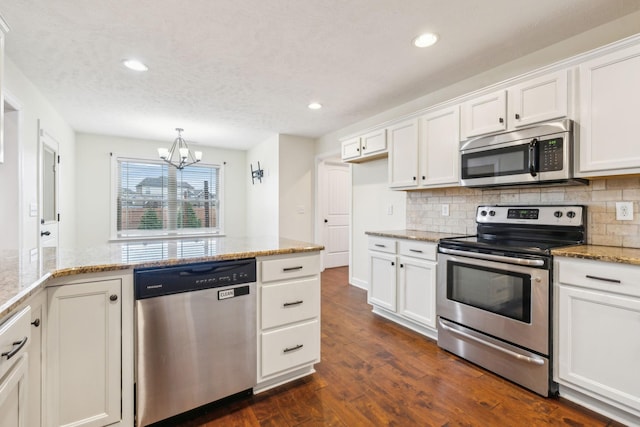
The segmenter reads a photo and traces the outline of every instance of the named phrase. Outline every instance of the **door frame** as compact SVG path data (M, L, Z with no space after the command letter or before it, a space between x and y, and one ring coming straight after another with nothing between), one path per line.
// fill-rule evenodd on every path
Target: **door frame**
M316 244L324 244L323 229L323 215L324 205L321 191L322 189L322 179L321 175L324 164L331 163L342 163L341 156L341 148L315 156L315 198L314 221L314 239ZM352 235L351 237L352 224L352 165L347 163L348 167L349 179L348 198L349 196L349 244L348 249L349 253L348 258L349 278L352 262ZM321 272L325 269L325 253L324 249L321 253Z
M57 229L55 237L55 245L49 245L56 248L56 253L59 248L60 232L60 199L59 194L60 172L60 145L57 139L47 132L42 125L41 120L38 120L38 237L37 235L39 251L44 247L42 243L42 236L41 234L43 226L54 224ZM54 163L56 168L54 188L55 208L54 217L54 221L44 222L44 203L43 194L44 186L43 182L44 178L43 170L44 164L44 145L54 150Z
M3 130L3 141L5 153L4 161L7 162L6 153L6 149L9 144L15 143L17 148L17 164L16 166L18 190L17 223L18 230L17 237L18 241L17 246L19 253L23 253L24 245L23 236L24 238L24 228L25 221L23 216L24 212L23 204L25 200L23 188L23 174L24 158L21 134L23 126L23 106L8 90L4 90L0 101L3 105L3 111L2 111L5 127ZM15 139L9 140L6 136L7 113L12 115L15 114ZM7 110L4 106L5 103L11 106L12 110Z

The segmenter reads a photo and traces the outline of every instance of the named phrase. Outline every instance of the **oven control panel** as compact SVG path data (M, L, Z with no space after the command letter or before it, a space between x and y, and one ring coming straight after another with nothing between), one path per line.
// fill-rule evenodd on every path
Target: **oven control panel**
M486 224L495 224L514 223L546 225L581 226L584 224L584 207L577 205L564 205L552 206L545 205L541 206L479 206L477 210L476 222Z

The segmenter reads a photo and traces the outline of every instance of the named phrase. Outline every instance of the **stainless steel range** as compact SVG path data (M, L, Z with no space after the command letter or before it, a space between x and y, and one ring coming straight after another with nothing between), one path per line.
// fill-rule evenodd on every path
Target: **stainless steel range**
M551 370L552 340L551 329L552 275L551 248L584 243L586 239L586 207L575 206L479 206L476 213L477 235L441 240L439 246L438 278L437 287L438 345L443 348L544 396L557 393L557 385L552 380Z

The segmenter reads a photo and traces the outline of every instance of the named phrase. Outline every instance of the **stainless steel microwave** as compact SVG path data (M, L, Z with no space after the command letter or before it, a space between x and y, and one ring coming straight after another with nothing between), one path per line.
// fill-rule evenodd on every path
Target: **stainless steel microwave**
M573 124L572 120L561 120L499 134L473 139L463 143L460 150L461 164L461 185L468 187L486 187L528 185L564 185L585 184L589 181L573 178L574 139Z

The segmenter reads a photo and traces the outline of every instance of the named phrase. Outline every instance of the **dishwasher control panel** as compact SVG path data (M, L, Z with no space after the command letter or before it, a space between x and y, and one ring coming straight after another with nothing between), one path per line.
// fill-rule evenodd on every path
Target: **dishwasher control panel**
M166 267L157 267L143 268L134 270L134 280L135 296L136 300L205 289L251 283L256 282L256 263L255 258L247 259L197 263ZM219 300L230 298L249 293L249 287L239 287L234 289L221 290L218 295Z

